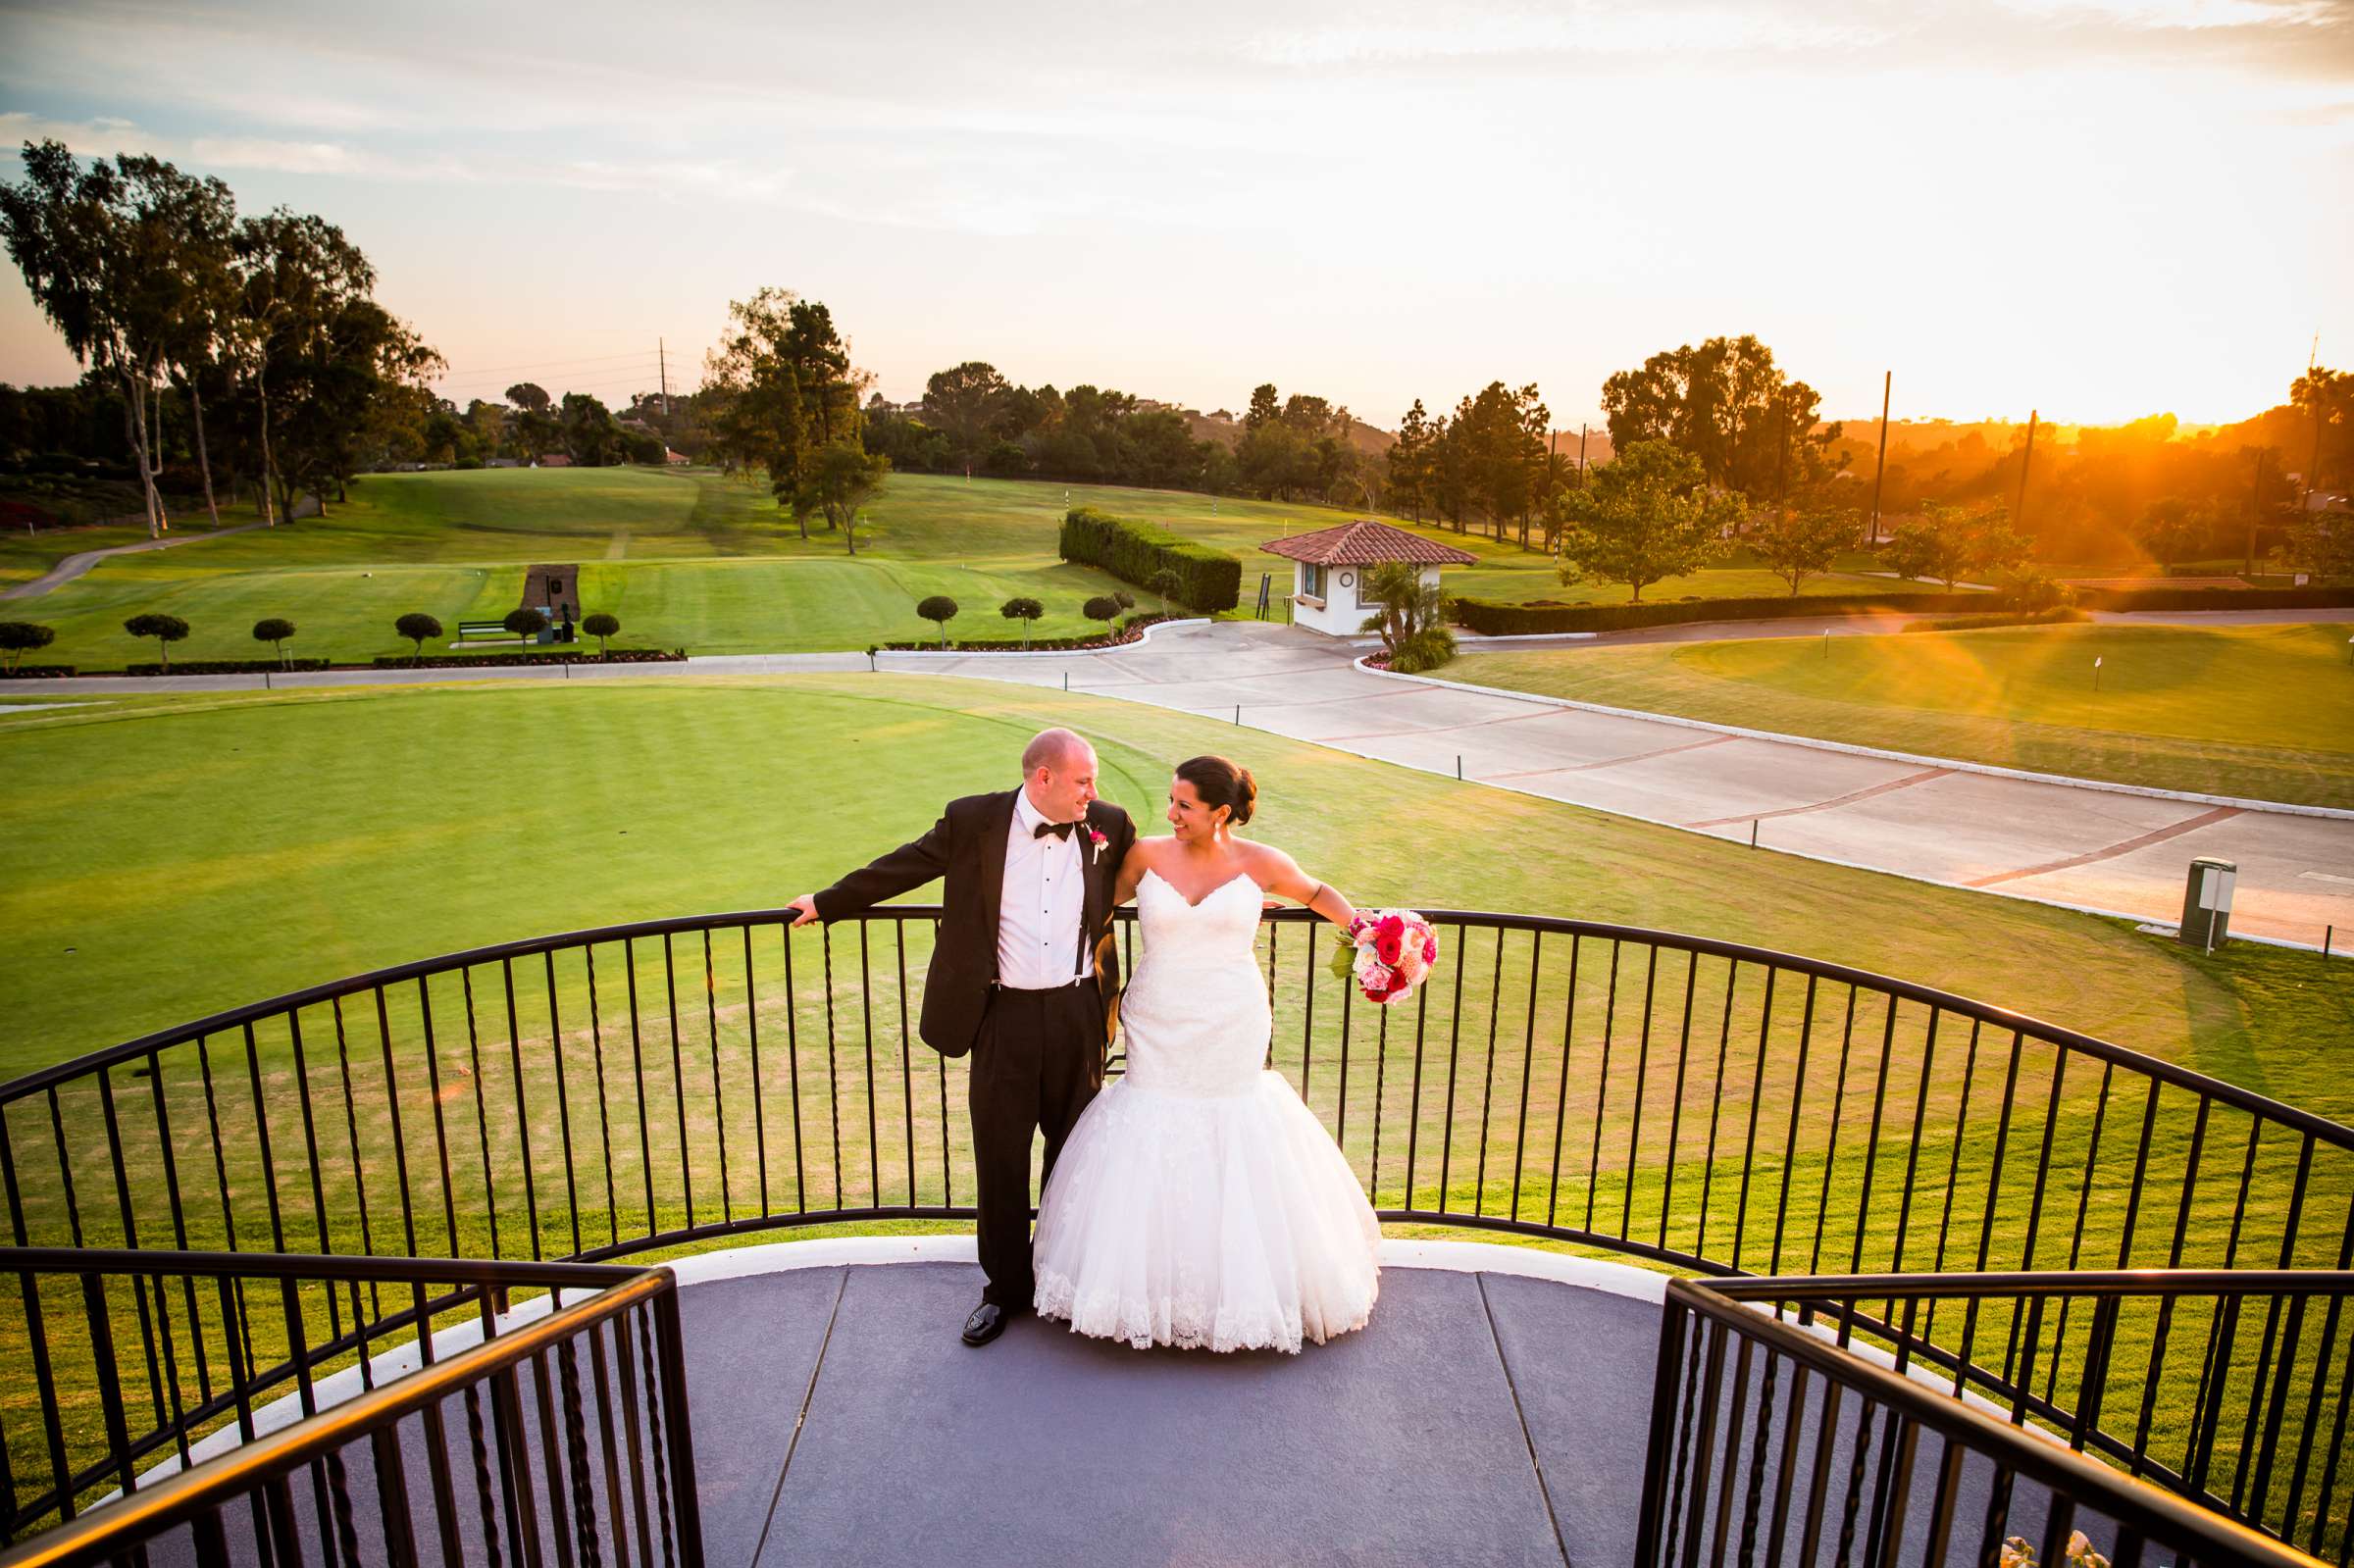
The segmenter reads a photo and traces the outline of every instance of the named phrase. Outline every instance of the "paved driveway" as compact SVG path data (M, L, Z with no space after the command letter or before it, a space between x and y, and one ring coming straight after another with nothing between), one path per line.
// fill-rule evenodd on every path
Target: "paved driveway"
M2169 923L2178 920L2186 863L2195 856L2222 856L2239 864L2234 930L2319 945L2333 925L2338 946L2354 943L2354 821L2189 802L1837 752L1779 740L1744 737L1642 717L1586 712L1502 694L1414 684L1354 669L1356 652L1302 631L1244 623L1175 629L1131 649L1087 658L887 657L886 667L1060 685L1163 706L1240 719L1248 726L1430 771L1470 779L1744 841L1844 863Z

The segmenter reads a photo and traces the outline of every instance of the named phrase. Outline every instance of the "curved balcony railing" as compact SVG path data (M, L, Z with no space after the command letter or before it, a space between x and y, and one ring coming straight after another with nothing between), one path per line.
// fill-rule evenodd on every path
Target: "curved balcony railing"
M1277 1020L1270 1058L1331 1130L1385 1220L1523 1233L1708 1276L2168 1269L2344 1269L2354 1262L2354 1130L2095 1037L1914 984L1737 944L1581 921L1437 911L1445 953L1429 984L1397 1009L1371 1008L1324 971L1322 939L1299 911L1267 918L1259 945ZM925 1050L913 1031L937 909L895 905L829 929L788 930L789 910L648 922L519 941L384 969L160 1032L0 1086L0 1172L17 1245L502 1258L597 1260L797 1226L966 1218L973 1190L962 1064ZM2318 1545L2344 1542L2345 1498L2290 1493L2246 1451L2219 1449L2209 1461L2207 1494L2256 1529ZM2144 1432L2104 1428L2092 1449L2119 1463L2163 1450L2196 1425L2195 1370L2176 1362ZM1959 1308L1911 1327L1865 1299L1847 1314L1866 1333L1909 1336L1916 1360L1972 1365ZM2036 1322L2046 1369L2089 1355L2095 1314L2063 1303ZM2295 1348L2319 1367L2342 1364L2354 1324L2332 1310ZM2284 1418L2341 1427L2292 1439L2342 1445L2343 1398ZM9 1419L11 1474L43 1459L34 1434ZM45 1308L32 1291L0 1341L21 1340ZM2016 1321L2016 1302L1976 1308L1970 1332ZM40 1522L11 1482L11 1529Z

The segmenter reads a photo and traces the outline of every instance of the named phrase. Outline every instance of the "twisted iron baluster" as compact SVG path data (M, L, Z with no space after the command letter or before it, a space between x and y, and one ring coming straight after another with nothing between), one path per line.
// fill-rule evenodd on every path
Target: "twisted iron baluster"
M601 1568L595 1530L594 1503L588 1475L588 1455L583 1416L577 1355L572 1339L565 1339L557 1346L567 1437L567 1454L572 1481L574 1522L582 1568Z
M640 1345L645 1383L648 1419L665 1568L676 1568L661 1411L660 1385L653 1359L654 1329L650 1320L640 1323Z
M498 1528L492 1504L492 1481L486 1440L486 1431L477 1385L470 1383L464 1388L464 1399L467 1413L472 1462L477 1489L488 1568L501 1568L501 1552L498 1538Z

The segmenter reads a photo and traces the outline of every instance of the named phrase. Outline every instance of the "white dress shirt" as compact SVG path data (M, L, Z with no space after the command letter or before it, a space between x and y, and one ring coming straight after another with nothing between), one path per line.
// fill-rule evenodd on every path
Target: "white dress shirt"
M1080 952L1088 829L1083 819L1067 836L1036 836L1036 829L1047 821L1020 789L1006 842L998 942L998 979L1005 987L1043 989L1068 985L1093 973L1092 956Z

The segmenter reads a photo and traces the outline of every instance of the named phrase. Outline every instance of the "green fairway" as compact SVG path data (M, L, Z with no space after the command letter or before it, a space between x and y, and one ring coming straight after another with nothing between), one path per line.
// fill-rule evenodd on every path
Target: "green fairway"
M1159 491L931 476L896 476L868 509L854 557L840 533L816 526L806 540L758 482L702 469L684 473L629 468L452 472L365 476L324 518L104 561L82 579L8 608L6 618L34 620L57 630L45 659L99 671L156 657L122 632L125 618L150 609L181 616L193 629L175 659L253 658L252 623L274 615L297 622L296 654L347 663L411 650L390 629L397 615L423 610L454 633L460 619L497 618L520 602L524 567L537 562L582 564L583 612L605 610L622 618L621 647L681 647L704 653L847 649L937 634L912 607L936 592L957 600L953 638L1019 640L998 609L1012 596L1037 597L1047 609L1033 635L1069 637L1095 630L1080 612L1088 599L1122 586L1104 573L1060 562L1056 539L1061 517L1075 503L1152 521L1242 558L1246 608L1265 573L1280 616L1293 566L1258 549L1261 542L1345 522L1354 511ZM1490 538L1420 527L1481 558L1446 576L1449 592L1510 601L1616 602L1627 590L1601 583L1561 584L1549 557ZM32 578L69 553L143 538L138 528L115 527L0 542L0 582ZM1736 563L1651 585L1646 599L1785 596L1787 587L1769 574ZM1810 579L1806 592L1911 592L1928 587L1849 574Z
M1022 739L1046 723L1071 722L1099 741L1106 795L1152 820L1172 761L1203 750L1228 750L1261 778L1259 832L1362 901L1530 911L1694 931L1864 966L1992 1000L2170 1057L2317 1109L2354 1110L2354 1096L2325 1055L2352 1020L2344 973L2309 956L2241 945L2208 959L2093 917L1742 848L1552 802L1482 789L1204 720L1100 699L942 679L850 676L624 685L483 685L246 696L135 697L89 708L0 716L0 746L16 782L0 810L10 875L0 882L0 1074L13 1074L170 1023L369 967L511 937L644 917L778 905L920 830L946 796L1003 784Z
M1756 639L1471 654L1449 668L1449 677L1469 683L1926 755L2190 791L2306 804L2354 806L2354 678L2342 624L2212 629L2079 625L1860 637Z

